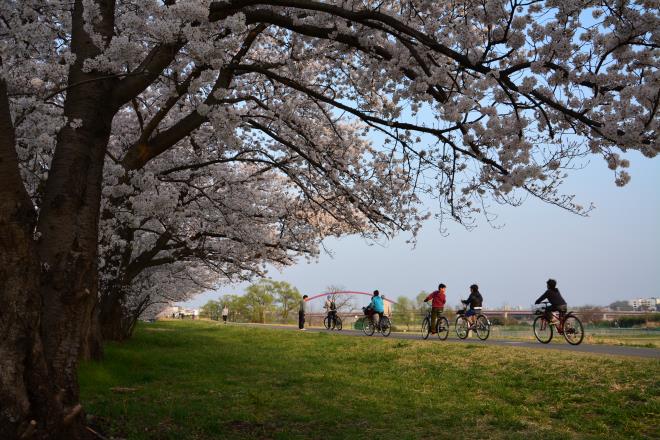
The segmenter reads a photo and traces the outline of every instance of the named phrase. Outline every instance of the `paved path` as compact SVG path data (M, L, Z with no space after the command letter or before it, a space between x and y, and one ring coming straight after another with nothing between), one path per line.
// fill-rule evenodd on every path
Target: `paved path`
M660 359L660 349L636 347L607 345L601 344L589 344L583 343L577 346L573 346L565 342L559 343L542 344L537 342L531 342L502 339L489 339L485 341L481 341L475 338L474 339L460 340L450 333L449 339L442 341L429 336L428 343L479 344L502 346L509 346L522 347L539 350L553 350L579 352L603 355L624 356L651 358ZM339 335L367 337L361 331L353 330L331 331L315 327L307 328L307 332L322 333L331 333ZM258 326L260 327L285 331L299 331L296 326L260 324L243 324L233 323L232 325ZM420 334L415 332L409 333L391 333L390 338L399 339L422 340ZM376 338L383 338L380 334L376 333L371 337Z

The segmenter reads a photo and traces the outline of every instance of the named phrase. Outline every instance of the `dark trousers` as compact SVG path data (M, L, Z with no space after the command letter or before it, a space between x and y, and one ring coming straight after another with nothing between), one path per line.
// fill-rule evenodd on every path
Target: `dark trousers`
M305 318L305 312L303 311L299 311L298 321L299 329L303 329L304 328Z
M436 327L438 319L438 318L443 312L443 308L435 307L432 308L431 317L431 329L430 329L432 333L436 333L437 327Z
M329 311L328 314L328 320L329 328L331 329L336 327L336 311Z
M556 312L555 311L559 312L560 319L563 319L563 316L566 314L567 310L567 305L550 305L550 307L546 308L545 315L547 321L550 322L552 321L552 312Z

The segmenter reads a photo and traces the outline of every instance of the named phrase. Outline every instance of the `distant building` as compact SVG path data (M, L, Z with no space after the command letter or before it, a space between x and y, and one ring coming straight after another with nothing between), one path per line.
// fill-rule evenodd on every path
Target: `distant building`
M178 306L170 306L165 308L160 312L156 315L156 319L173 318L179 319L188 318L196 319L200 313L199 309L190 309Z
M660 298L652 297L650 298L641 298L630 300L629 303L633 308L633 310L638 311L660 311Z
M178 317L179 312L181 308L177 306L169 306L164 308L156 315L156 319L171 318Z

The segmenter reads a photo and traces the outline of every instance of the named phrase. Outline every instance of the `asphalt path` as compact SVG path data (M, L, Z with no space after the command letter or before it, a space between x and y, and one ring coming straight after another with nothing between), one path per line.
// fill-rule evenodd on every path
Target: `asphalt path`
M441 344L473 344L495 346L509 346L520 347L542 351L554 350L595 354L600 355L636 357L660 359L660 349L650 348L583 343L576 346L566 343L561 336L563 342L544 344L533 342L489 338L485 341L478 340L475 336L464 340L459 340L451 331L448 340L442 341L430 335L426 342ZM306 328L307 333L329 333L346 336L361 337L368 337L360 330L350 330L332 331L315 327ZM233 323L230 325L237 325L252 326L283 331L300 331L297 327L284 325L254 324L243 324ZM404 333L392 332L388 338L395 339L422 340L421 335L417 332ZM384 338L377 331L371 338Z

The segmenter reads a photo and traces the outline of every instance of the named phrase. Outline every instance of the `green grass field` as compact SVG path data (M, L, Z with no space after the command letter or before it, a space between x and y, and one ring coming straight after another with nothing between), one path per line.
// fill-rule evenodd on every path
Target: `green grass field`
M533 350L523 348L344 336L336 334L280 331L198 322L164 322L139 326L134 338L126 343L107 346L104 362L83 364L80 371L82 404L105 435L136 439L410 439L451 438L544 439L660 438L660 360L608 357L587 354Z
M648 331L631 329L607 330L590 327L584 327L585 334L584 343L652 348L660 348L660 331ZM506 339L526 341L532 342L536 341L531 327L521 329L520 327L509 328L497 326L491 329L490 337L496 339ZM565 344L566 342L562 335L555 333L552 342L553 343Z

